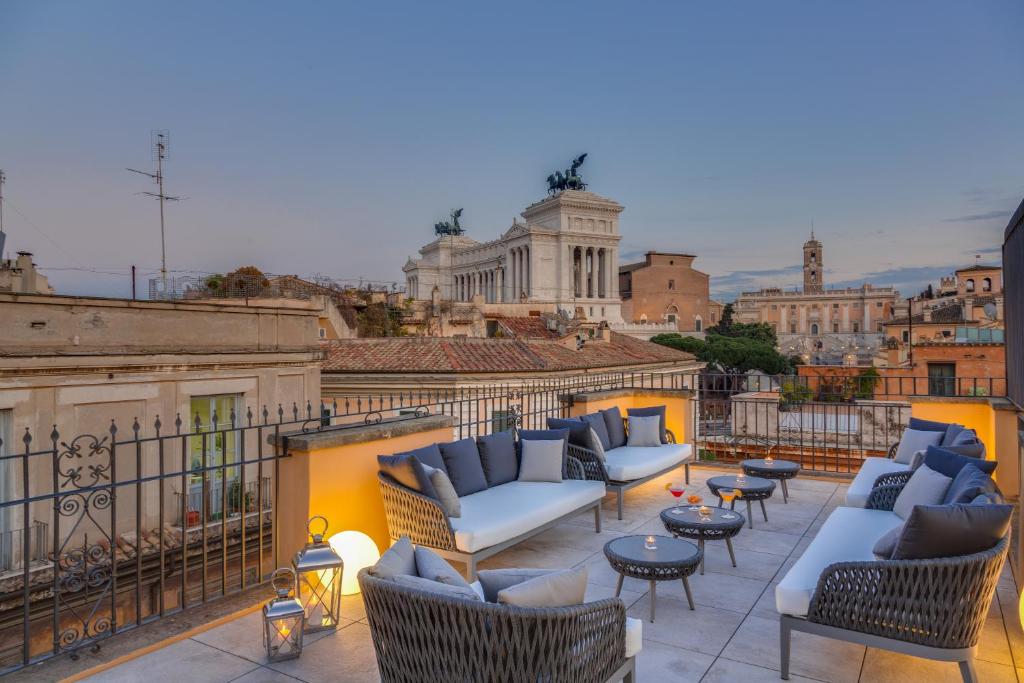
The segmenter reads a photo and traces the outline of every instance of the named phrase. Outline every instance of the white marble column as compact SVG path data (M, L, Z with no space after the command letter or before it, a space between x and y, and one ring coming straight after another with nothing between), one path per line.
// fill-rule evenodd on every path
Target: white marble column
M526 286L525 290L527 297L532 296L532 257L531 248L529 245L525 247L525 252L524 256L526 276Z

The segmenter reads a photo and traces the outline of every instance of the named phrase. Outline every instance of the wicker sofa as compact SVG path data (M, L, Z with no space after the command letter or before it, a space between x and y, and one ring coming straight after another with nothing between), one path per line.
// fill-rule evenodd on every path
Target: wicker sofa
M584 511L593 510L595 531L601 532L601 503L606 493L604 481L596 476L589 476L580 461L570 455L567 459L567 477L561 483L513 481L492 487L460 498L461 516L451 519L438 501L405 487L381 472L378 476L390 537L395 540L407 535L414 544L428 547L447 559L465 563L467 578L471 581L475 579L477 562L493 555Z
M864 508L840 507L834 510L804 553L776 587L776 605L780 618L781 679L789 679L791 632L800 631L934 660L958 663L964 682L975 683L974 654L1009 547L1009 531L993 548L973 554L931 559L878 560L872 551L876 540L904 523L892 510L897 497L910 478L909 471L881 476L879 485L873 489Z
M576 683L635 681L635 657L642 646L642 622L627 618L624 603L616 597L568 607L526 608L439 595L375 577L364 568L358 575L381 678L386 683L412 683L422 681L455 681L489 683L553 681ZM478 583L472 586L482 598Z

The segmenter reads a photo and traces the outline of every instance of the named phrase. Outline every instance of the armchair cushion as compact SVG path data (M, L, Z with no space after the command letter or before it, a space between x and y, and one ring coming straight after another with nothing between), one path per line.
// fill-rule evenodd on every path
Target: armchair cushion
M558 429L556 430L569 429L568 439L570 444L586 448L590 448L589 432L589 425L577 417L575 418L547 418L547 427L549 430Z
M953 480L941 504L963 504L970 503L980 495L995 493L995 484L991 477L973 465L967 465L961 469Z
M933 470L925 464L918 468L910 478L897 497L893 506L893 512L902 519L907 520L915 506L922 505L936 505L942 503L951 484L951 478Z
M508 568L504 569L480 570L477 577L481 587L485 601L490 602L497 602L498 593L504 589L553 572L558 570L536 568Z
M521 460L522 446L523 442L529 440L552 440L563 439L562 468L562 475L563 479L568 477L568 467L567 463L568 455L568 448L570 428L555 428L543 430L519 430L519 440L517 444L517 452Z
M988 504L980 505L925 505L915 508L907 521L891 559L923 559L971 554L990 549L1007 533L1013 506Z
M548 573L505 588L497 593L498 603L522 607L544 608L553 607L560 607L583 604L586 590L588 572L585 564L571 569Z
M932 446L927 449L924 460L924 465L953 479L965 466L971 465L985 473L991 475L999 464L995 461L982 460L953 452L944 448Z
M477 447L488 488L516 480L518 474L518 466L514 434L510 431L503 431L477 438Z
M603 414L599 412L587 414L581 416L581 420L588 425L593 432L597 434L604 450L607 451L612 448L610 437Z
M425 546L416 546L414 552L417 575L423 578L469 589L470 585L446 560Z
M894 458L895 462L906 465L910 464L915 453L926 449L930 446L937 446L942 438L942 433L934 431L921 431L908 428L903 433L899 442Z
M455 585L416 576L398 574L390 579L397 584L448 597L453 597L476 601L480 600L479 595L467 584L463 586Z
M685 461L692 457L692 449L690 444L663 444L657 448L625 446L606 452L605 467L611 481L626 482L643 478Z
M437 499L443 509L448 517L459 517L461 514L461 508L458 495L454 488L450 479L443 470L425 465L423 466L435 490Z
M423 465L415 455L410 454L378 455L378 463L379 471L386 475L397 483L420 494L436 499L438 496Z
M415 558L415 551L408 537L404 536L392 545L368 571L368 573L379 578L391 578L397 575L405 575L418 576Z
M416 457L421 464L447 472L443 458L438 444L435 443L428 446L397 454L407 456L411 455Z
M658 416L660 419L660 434L662 443L668 443L666 431L666 406L657 406L637 408L627 408L627 416L634 416L643 417Z
M618 406L614 406L600 411L604 419L610 441L610 448L615 448L620 447L626 444L626 434L622 416Z
M527 440L522 443L518 481L525 482L551 482L560 483L562 479L562 465L561 456L565 442L561 439L553 440Z
M630 447L652 447L657 448L662 447L660 425L660 419L656 416L643 417L634 415L628 417L629 425L629 434L627 444Z
M443 456L448 474L459 497L469 495L487 488L487 482L476 443L473 438L465 438L454 442L440 444L440 449Z

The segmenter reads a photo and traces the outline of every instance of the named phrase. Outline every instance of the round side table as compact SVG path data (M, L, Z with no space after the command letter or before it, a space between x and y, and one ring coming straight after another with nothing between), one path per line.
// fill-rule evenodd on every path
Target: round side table
M748 459L739 463L746 475L780 481L784 502L788 504L788 490L787 481L798 476L800 469L800 465L792 461L775 459L769 462L764 459Z
M750 528L753 528L753 518L751 512L751 503L756 500L760 503L764 520L768 521L764 500L771 497L776 487L775 481L758 477L745 477L743 481L739 481L737 476L731 475L709 478L706 483L711 492L718 497L721 507L723 500L719 490L724 489L739 489L742 493L742 499L746 502L747 512L747 520ZM735 499L731 504L731 510L735 505Z
M690 609L695 609L688 577L696 571L703 557L703 551L691 542L667 536L655 536L656 549L645 548L646 536L633 535L614 539L605 544L604 552L611 566L619 575L616 591L616 597L620 594L624 577L634 578L649 581L650 589L650 622L655 621L656 582L661 581L682 580Z
M662 511L659 516L667 531L675 536L697 540L698 547L701 551L700 574L703 575L705 559L703 554L705 541L725 540L733 567L737 566L736 559L731 539L738 534L746 523L744 515L718 507L709 507L710 513L708 517L703 517L696 511L692 511L685 507L681 507L682 513L676 513L674 507Z

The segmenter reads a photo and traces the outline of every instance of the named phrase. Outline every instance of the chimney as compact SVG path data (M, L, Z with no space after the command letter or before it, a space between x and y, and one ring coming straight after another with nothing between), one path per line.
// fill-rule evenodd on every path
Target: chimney
M611 331L607 321L602 321L598 328L598 333L599 337L603 342L610 343L611 339Z

